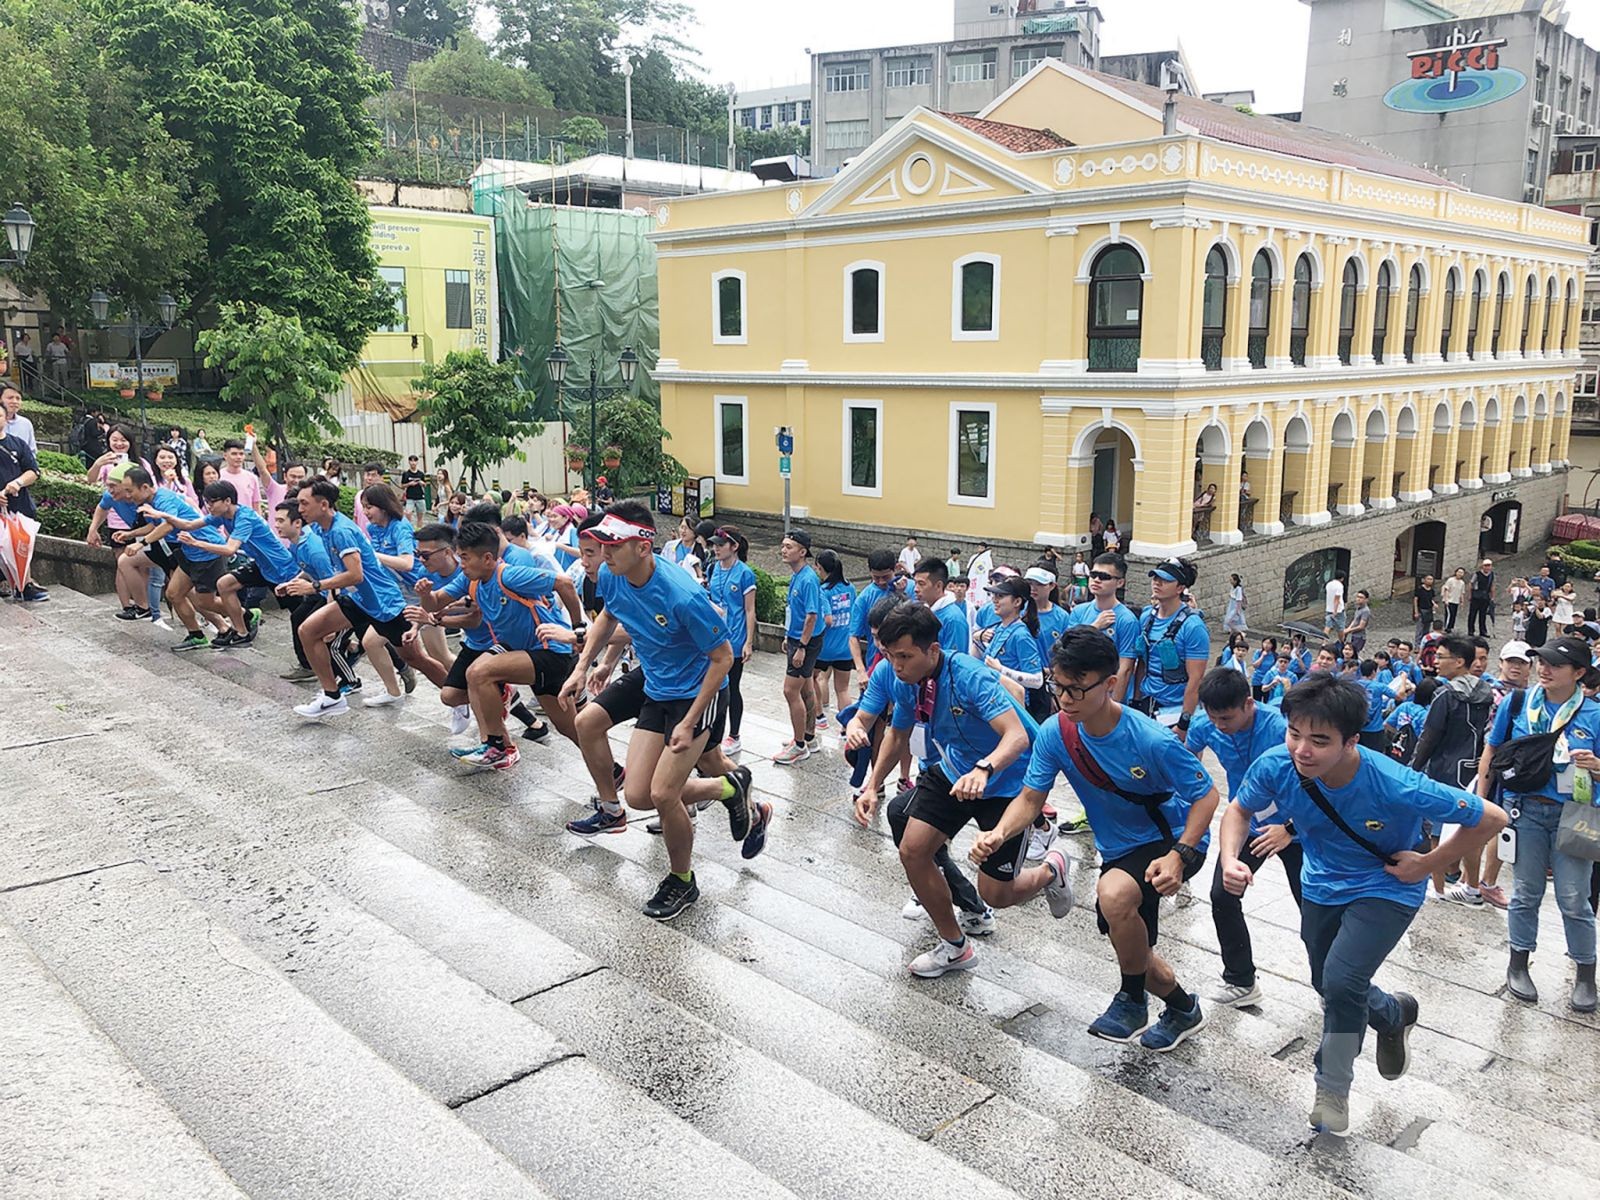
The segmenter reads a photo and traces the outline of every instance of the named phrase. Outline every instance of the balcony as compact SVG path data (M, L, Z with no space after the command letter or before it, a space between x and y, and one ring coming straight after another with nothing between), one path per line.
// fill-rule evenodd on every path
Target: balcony
M1211 525L1214 509L1209 506L1194 512L1192 526L1192 537L1197 546L1204 547L1212 544Z
M1201 356L1205 369L1209 371L1220 371L1222 366L1223 338L1222 333L1203 333L1201 341Z
M1290 344L1290 357L1294 367L1306 367L1307 334L1303 333L1291 333Z
M1327 508L1330 513L1337 513L1338 497L1342 487L1342 483L1332 483L1328 486L1327 497Z
M1280 495L1279 518L1282 525L1287 528L1293 523L1294 502L1298 495L1298 491L1286 491Z
M1122 373L1133 373L1137 371L1140 349L1140 340L1136 337L1091 337L1089 341L1088 371L1093 372Z
M1266 332L1258 333L1252 332L1248 338L1248 356L1250 364L1253 369L1264 369L1266 365L1267 337Z
M1256 536L1259 532L1254 525L1254 512L1259 502L1257 498L1249 496L1241 496L1239 503L1239 528L1242 534L1246 537Z

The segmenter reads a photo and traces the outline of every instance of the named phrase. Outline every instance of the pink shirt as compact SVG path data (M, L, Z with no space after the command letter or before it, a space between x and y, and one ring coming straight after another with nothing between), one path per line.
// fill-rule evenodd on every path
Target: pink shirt
M269 511L269 516L274 513L278 505L284 501L288 490L286 485L277 481L269 475L265 485L267 507Z
M237 503L253 510L259 510L262 497L260 481L254 472L241 470L236 472L224 468L219 471L219 480L233 485L237 495Z

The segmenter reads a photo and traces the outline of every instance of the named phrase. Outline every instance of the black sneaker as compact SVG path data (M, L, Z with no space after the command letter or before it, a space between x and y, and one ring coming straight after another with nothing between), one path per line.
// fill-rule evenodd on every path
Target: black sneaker
M20 599L25 602L37 602L48 601L50 597L47 590L30 581L24 587Z
M401 669L399 673L403 686L405 695L410 695L415 691L417 684L417 672L411 665L407 664Z
M210 640L209 644L210 648L219 649L228 648L245 643L246 639L232 630L226 630Z
M774 810L773 804L761 801L757 806L757 817L752 826L741 847L741 856L745 859L752 859L758 856L764 849Z
M248 645L254 642L263 619L261 610L252 608L246 612L247 622L246 632L238 638L237 644Z
M179 643L170 648L175 652L182 652L210 648L212 643L203 633L196 631L187 634Z
M735 789L735 795L721 801L729 812L731 840L742 842L750 834L752 819L750 796L753 776L749 768L738 767L723 777L731 782Z
M521 735L522 739L534 742L543 742L548 736L550 732L550 726L545 721L537 721L527 726Z
M114 614L115 619L123 621L135 621L149 615L147 611L132 605L127 605Z
M671 920L700 897L697 882L692 875L688 882L684 882L675 875L669 873L663 880L652 898L644 904L642 911L646 916L659 920Z
M1409 1034L1417 1022L1419 1013L1418 1001L1409 994L1401 992L1394 995L1402 1011L1402 1025L1397 1031L1378 1034L1376 1046L1376 1062L1381 1076L1386 1080L1397 1080L1406 1074L1409 1067Z

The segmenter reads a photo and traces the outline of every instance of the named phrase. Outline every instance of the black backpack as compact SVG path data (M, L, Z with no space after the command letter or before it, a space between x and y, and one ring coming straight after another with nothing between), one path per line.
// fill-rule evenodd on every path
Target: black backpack
M1587 702L1586 697L1565 724L1546 733L1513 738L1495 749L1491 762L1492 769L1499 775L1501 786L1508 792L1525 794L1538 791L1548 785L1554 774L1553 759L1555 744L1561 733ZM1513 708L1506 728L1511 729L1524 707L1526 691L1518 691L1512 699Z

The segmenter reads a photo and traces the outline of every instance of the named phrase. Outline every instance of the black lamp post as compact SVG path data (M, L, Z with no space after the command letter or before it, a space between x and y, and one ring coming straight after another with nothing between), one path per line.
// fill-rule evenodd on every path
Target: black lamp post
M595 486L595 461L599 454L597 443L598 355L590 355L588 400L590 420L589 455L585 462L586 472L585 483L592 496ZM558 342L546 360L547 372L559 391L573 360ZM631 389L640 360L629 345L624 348L617 362L625 390Z
M96 326L130 334L133 343L136 357L136 384L141 406L141 425L148 431L146 401L143 372L142 337L146 332L171 330L175 322L177 313L177 302L169 292L163 291L155 300L159 325L147 326L137 306L130 306L128 319L119 325L108 324L111 298L103 289L96 288L87 298Z
M0 265L24 266L31 253L37 226L27 209L14 203L2 220L10 252L9 256L0 260Z

